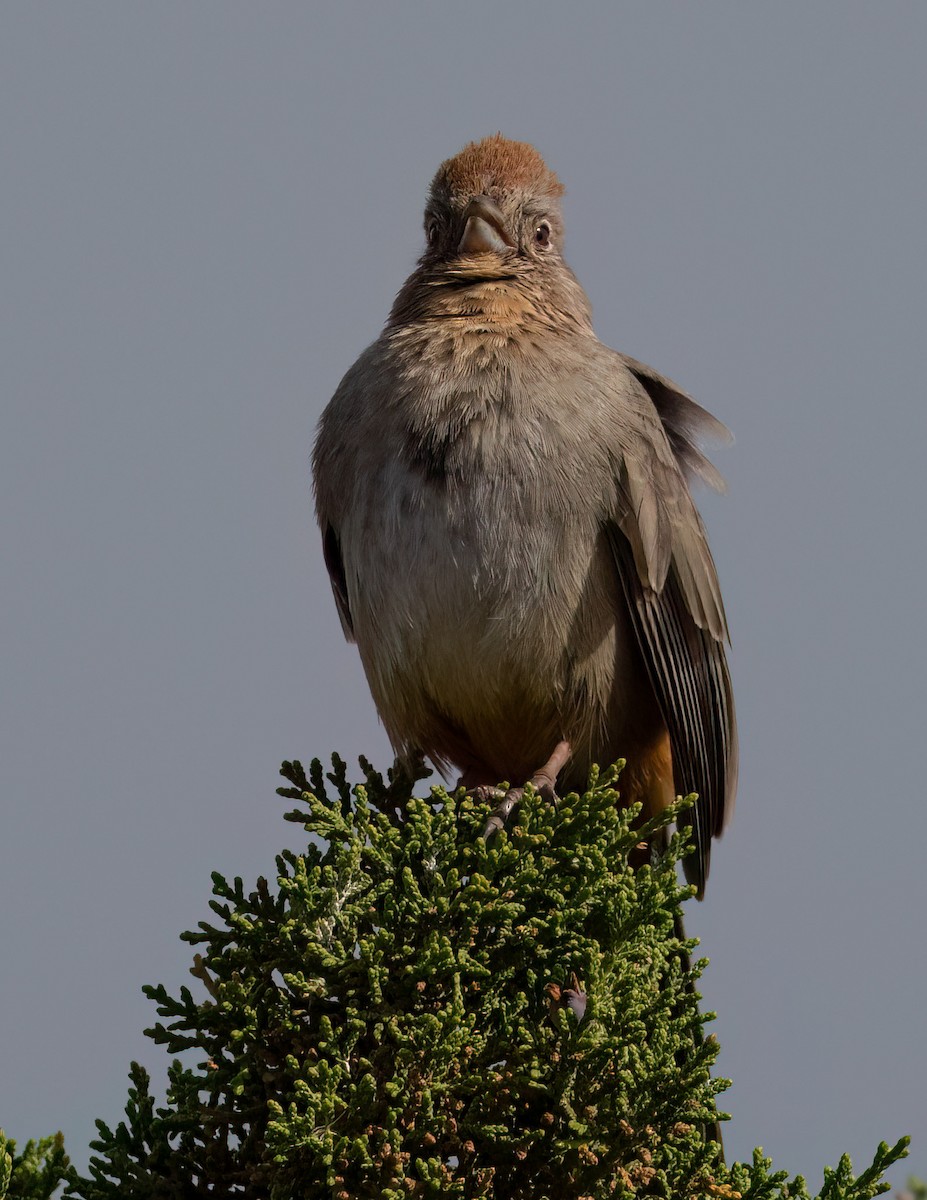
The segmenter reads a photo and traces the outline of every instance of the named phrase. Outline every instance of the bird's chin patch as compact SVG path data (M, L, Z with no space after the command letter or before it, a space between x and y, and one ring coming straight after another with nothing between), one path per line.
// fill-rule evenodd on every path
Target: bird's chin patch
M512 278L518 274L515 256L511 254L480 253L475 255L461 256L446 264L445 273L449 278L455 281L467 280L472 281Z

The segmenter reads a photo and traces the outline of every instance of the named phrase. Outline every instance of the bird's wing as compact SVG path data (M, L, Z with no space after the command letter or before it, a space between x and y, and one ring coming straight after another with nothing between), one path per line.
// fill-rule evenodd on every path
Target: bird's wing
M728 633L716 572L703 526L683 476L687 469L704 477L703 456L692 439L713 419L661 377L631 359L623 361L645 391L664 389L659 403L653 403L661 422L645 421L633 443L624 449L618 511L608 525L609 537L638 644L670 737L676 790L683 794L696 791L700 797L690 815L696 853L684 863L687 877L702 893L709 868L711 839L720 833L733 808L737 777L738 750L734 705L724 646ZM646 404L643 393L633 398Z
M366 466L357 452L366 445L363 428L365 414L369 410L372 387L379 375L379 343L375 342L364 351L344 376L320 419L312 458L312 469L316 516L322 533L324 558L345 637L350 642L356 641L354 622L351 611L342 543L346 512L352 479L363 478Z
M648 366L626 355L615 352L617 356L643 387L656 409L673 452L688 479L699 479L717 491L724 491L724 479L699 447L698 440L705 439L729 443L733 439L726 426L685 393L677 385Z
M339 616L346 639L350 642L356 641L349 604L345 571L338 536L331 524L326 524L323 533L323 552Z

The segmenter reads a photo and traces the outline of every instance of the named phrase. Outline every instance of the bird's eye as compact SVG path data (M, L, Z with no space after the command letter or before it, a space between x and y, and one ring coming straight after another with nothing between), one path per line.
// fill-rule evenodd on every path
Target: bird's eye
M535 243L541 248L546 249L550 247L551 243L551 229L550 224L546 221L540 221L536 227L535 232Z
M429 246L434 247L438 241L440 233L440 225L437 219L431 217L426 224L426 235Z

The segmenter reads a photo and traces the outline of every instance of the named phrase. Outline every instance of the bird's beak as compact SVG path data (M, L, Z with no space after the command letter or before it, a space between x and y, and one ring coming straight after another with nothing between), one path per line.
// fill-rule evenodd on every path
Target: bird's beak
M505 228L505 220L498 206L488 196L477 196L470 201L464 214L465 222L464 232L458 245L458 254L465 255L492 253L500 254L515 247L515 242Z

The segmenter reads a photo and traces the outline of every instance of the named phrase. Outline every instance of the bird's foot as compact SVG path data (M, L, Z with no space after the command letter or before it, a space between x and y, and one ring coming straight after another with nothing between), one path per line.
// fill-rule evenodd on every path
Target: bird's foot
M572 750L568 741L561 741L557 745L547 763L533 775L530 781L532 785L543 798L553 804L557 804L556 786L557 778L570 756ZM487 840L504 827L508 818L523 796L524 787L514 787L501 794L501 799L487 820L482 833L483 840ZM491 796L500 796L500 789L488 789ZM485 794L487 789L478 789Z

